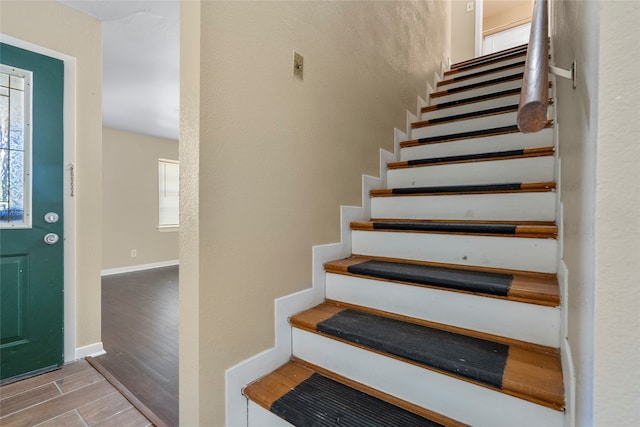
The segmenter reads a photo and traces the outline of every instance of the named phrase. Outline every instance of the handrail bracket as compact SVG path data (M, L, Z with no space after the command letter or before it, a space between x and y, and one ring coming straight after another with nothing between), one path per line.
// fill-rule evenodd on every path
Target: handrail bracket
M559 77L560 77L572 80L572 86L575 90L577 86L576 79L576 61L574 60L570 69L568 70L558 67L549 65L549 72Z

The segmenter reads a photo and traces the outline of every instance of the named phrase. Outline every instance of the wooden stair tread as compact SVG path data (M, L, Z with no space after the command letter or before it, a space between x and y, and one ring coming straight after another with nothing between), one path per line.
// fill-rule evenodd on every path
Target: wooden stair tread
M513 88L492 93L480 95L463 99L444 102L422 107L421 113L426 113L432 111L460 106L493 99L520 94L522 88Z
M516 272L493 269L478 269L462 268L455 266L404 260L389 260L360 256L353 256L346 259L325 263L325 272L386 281L408 285L442 289L516 301L547 306L558 306L560 302L559 289L556 278L552 275L528 274L524 272Z
M412 129L434 126L446 123L492 116L502 114L517 112L518 108L518 104L503 106L482 110L476 111L450 116L415 122L410 125Z
M500 57L518 52L526 52L528 49L528 43L527 43L499 51L462 61L451 64L451 69L456 69L462 66L468 65L474 63L483 61L489 59Z
M351 230L368 231L397 232L436 233L451 234L461 234L481 236L512 237L547 238L555 238L557 234L557 225L545 225L516 222L509 222L461 221L457 220L453 221L407 220L395 220L393 221L371 221L351 222Z
M294 359L245 388L244 394L256 403L291 423L298 426L317 425L351 425L384 426L393 425L435 427L439 426L456 427L466 426L449 418L404 401L298 359Z
M387 169L398 169L414 167L421 167L435 165L452 164L456 164L474 162L500 160L506 160L549 156L554 155L555 151L553 146L544 147L493 152L473 154L450 156L409 160L405 161L393 162L387 163Z
M520 57L524 57L526 54L526 49L520 50L509 52L500 52L495 54L496 56L487 55L486 57L480 57L465 63L461 63L452 65L450 70L444 72L444 76L446 77L475 68L481 67Z
M454 185L439 186L419 187L412 187L370 190L370 197L384 197L440 195L482 194L494 194L524 192L546 192L553 191L557 185L553 182L541 182L539 183L512 183L490 184Z
M445 89L434 92L430 94L430 98L436 98L456 93L467 91L478 88L497 84L507 82L520 80L523 78L523 74L524 73L520 72L509 75L474 83L469 84L461 86L455 88Z
M558 410L562 410L564 403L561 364L558 351L540 351L521 347L504 339L497 341L462 333L454 328L441 329L428 322L396 316L370 309L327 302L291 317L292 326L315 333L424 368L428 369Z
M419 146L425 144L443 143L453 141L486 137L511 134L520 132L516 124L494 128L483 129L465 132L443 135L436 136L404 141L400 143L400 148L405 148ZM550 119L547 124L547 127L552 127L554 122Z
M507 70L515 68L523 67L525 64L524 58L522 61L517 62L501 66L496 67L491 69L480 71L456 77L455 76L438 82L436 87L444 86L450 84L483 76L498 72Z

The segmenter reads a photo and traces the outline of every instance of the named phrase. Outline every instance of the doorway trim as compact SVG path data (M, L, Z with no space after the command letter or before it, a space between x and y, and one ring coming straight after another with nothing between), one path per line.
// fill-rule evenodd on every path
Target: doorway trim
M87 354L81 354L85 348L76 349L76 201L72 193L70 166L75 165L75 149L76 145L75 136L76 122L75 118L76 104L76 58L17 38L0 33L0 42L8 44L40 54L46 55L64 61L64 90L63 111L64 147L63 151L64 167L64 206L65 218L64 237L65 241L64 250L64 363L69 362L93 353L103 352L102 343L98 346L94 345Z
M483 11L483 0L475 0L475 57L483 56L482 55L483 38L482 35Z

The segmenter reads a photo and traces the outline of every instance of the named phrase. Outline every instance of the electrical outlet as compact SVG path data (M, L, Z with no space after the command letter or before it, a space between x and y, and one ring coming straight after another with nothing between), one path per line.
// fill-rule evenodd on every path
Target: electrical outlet
M131 251L131 257L136 257L137 255L137 250L133 249Z
M303 80L303 69L304 61L303 56L298 53L294 51L293 54L293 75L300 80Z
M474 2L472 1L468 1L466 5L466 11L469 12L473 11L474 9Z

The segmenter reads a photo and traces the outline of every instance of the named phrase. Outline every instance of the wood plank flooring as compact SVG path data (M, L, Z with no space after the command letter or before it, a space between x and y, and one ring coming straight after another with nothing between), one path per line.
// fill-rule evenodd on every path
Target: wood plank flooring
M107 354L93 359L112 376L126 388L161 420L168 426L178 426L178 323L179 319L178 302L178 266L174 266L102 277L102 339Z
M83 359L66 365L60 369L0 387L0 424L4 427L25 427L29 426L50 427L98 426L103 427L141 427L152 426L151 422L138 411L101 375Z

